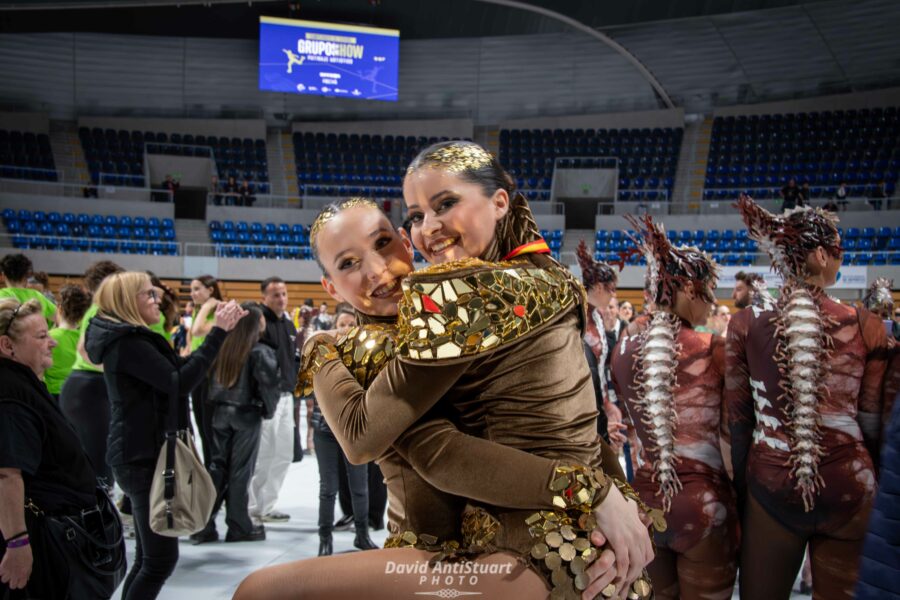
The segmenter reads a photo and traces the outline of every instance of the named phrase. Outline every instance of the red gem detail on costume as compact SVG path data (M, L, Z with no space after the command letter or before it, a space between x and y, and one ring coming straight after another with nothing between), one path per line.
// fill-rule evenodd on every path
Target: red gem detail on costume
M572 499L574 494L572 489L571 488L567 488L565 491L565 494L568 500L570 500Z
M513 309L514 314L519 318L523 318L525 315L525 307L522 305L516 305Z
M422 294L422 300L423 306L426 311L432 313L441 313L441 309L431 297L426 294Z

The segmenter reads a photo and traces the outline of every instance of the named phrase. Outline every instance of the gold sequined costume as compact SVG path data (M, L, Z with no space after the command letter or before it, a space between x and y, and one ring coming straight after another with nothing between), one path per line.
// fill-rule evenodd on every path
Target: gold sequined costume
M584 292L567 271L554 263L542 269L528 260L497 264L472 259L422 270L405 280L398 325L400 358L388 362L367 392L337 353L320 346L314 383L317 400L352 462L365 462L382 454L391 446L435 487L468 497L472 507L483 510L498 522L490 541L492 547L531 557L558 596L575 595L575 586L584 586L583 565L597 556L585 541L590 523L580 518L601 500L610 482L605 477L572 481L576 489L591 488L585 503L562 508L559 500L570 487L559 488L560 471L600 468L624 481L615 456L596 434L596 405L579 335ZM495 443L495 455L473 454L466 433ZM502 454L520 449L513 461ZM539 544L548 545L546 555Z

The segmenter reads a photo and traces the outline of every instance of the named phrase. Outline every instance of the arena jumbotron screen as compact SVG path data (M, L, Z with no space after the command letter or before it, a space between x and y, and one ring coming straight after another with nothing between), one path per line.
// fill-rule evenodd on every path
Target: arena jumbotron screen
M326 96L388 101L398 101L399 30L268 17L260 17L259 86L261 90Z

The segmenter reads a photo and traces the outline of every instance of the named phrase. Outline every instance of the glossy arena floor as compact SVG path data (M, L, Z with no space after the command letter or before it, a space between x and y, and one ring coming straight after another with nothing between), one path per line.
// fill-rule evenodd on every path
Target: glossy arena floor
M262 542L228 544L221 542L193 546L186 538L181 538L179 563L159 596L160 600L229 600L243 578L254 570L267 566L316 556L318 548L317 518L318 502L318 472L315 456L306 455L303 461L291 465L276 509L290 514L292 519L286 523L266 524L267 540ZM356 551L352 544L354 532L347 531L334 533L334 549L336 553ZM387 535L387 530L369 533L375 543L382 545ZM220 536L224 539L225 527L223 510L217 523ZM133 556L134 540L127 540L129 565ZM793 593L792 600L802 600L810 597ZM304 425L303 438L305 444L305 416L300 417ZM113 600L121 599L118 592ZM340 515L340 509L336 507L336 513Z

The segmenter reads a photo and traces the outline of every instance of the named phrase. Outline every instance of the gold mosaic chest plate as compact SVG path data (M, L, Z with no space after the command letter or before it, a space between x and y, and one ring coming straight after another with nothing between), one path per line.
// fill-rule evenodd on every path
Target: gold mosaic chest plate
M402 346L401 355L417 361L444 360L475 355L491 350L527 335L571 308L576 302L576 286L572 285L571 275L563 267L537 268L527 263L490 263L475 259L466 259L423 269L413 274L403 282L403 296L399 306L398 339Z

